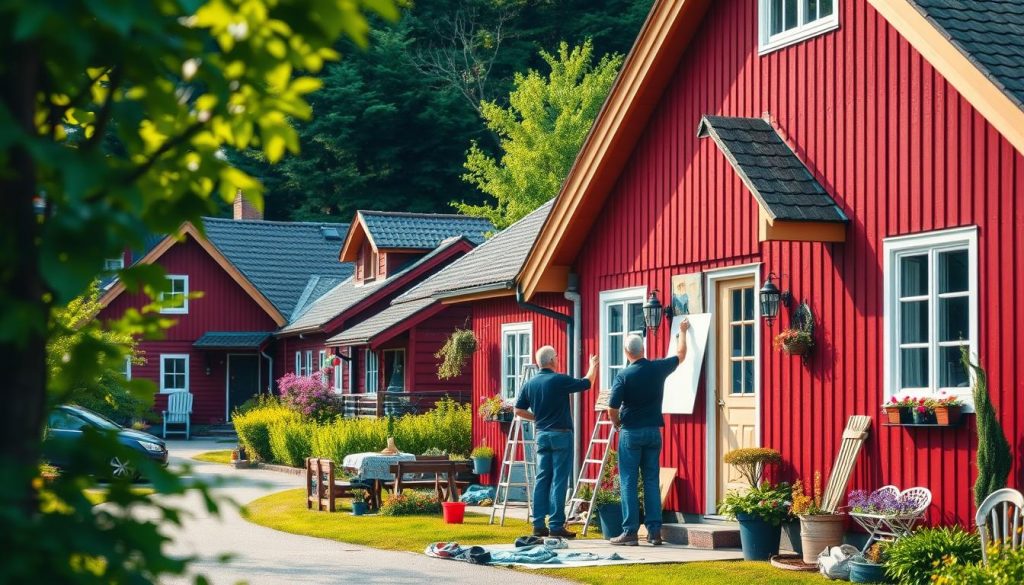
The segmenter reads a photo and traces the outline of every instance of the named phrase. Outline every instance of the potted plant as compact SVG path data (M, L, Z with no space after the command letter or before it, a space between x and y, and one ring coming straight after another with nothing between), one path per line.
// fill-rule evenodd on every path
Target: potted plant
M493 456L494 458L494 450L486 445L482 445L473 449L470 455L473 465L473 470L475 474L480 475L486 474L490 472Z
M350 490L352 494L352 500L351 504L352 510L352 515L359 516L366 514L369 510L368 504L365 500L367 489L360 487L352 487Z
M856 583L887 583L886 566L888 542L882 541L873 544L863 556L855 555L850 561L850 581Z
M814 345L813 335L806 330L794 328L787 328L780 332L774 339L774 346L776 350L781 350L790 355L797 355L802 356L808 354Z
M822 493L820 472L814 472L813 495L805 495L801 481L794 483L792 490L792 502L791 513L799 518L803 562L807 564L816 564L818 555L822 550L842 544L845 531L845 514L824 511L821 507L821 501Z
M943 393L939 398L935 400L933 408L937 424L941 426L950 426L958 423L962 414L963 401L955 396L950 396Z
M887 414L889 424L899 425L912 424L913 422L912 408L915 404L914 400L909 397L898 398L894 396L883 406L883 411Z
M499 394L495 395L482 401L478 409L478 413L483 420L490 422L510 422L513 418L513 412L512 405L507 403Z
M620 492L616 489L608 487L612 489L601 488L595 496L595 504L602 534L607 540L622 534L623 516ZM617 474L614 481L615 488L619 488Z
M934 409L934 400L922 397L916 400L912 409L913 417L913 423L918 425L931 424L936 424L936 417Z
M730 491L720 504L719 512L725 516L737 520L740 526L740 534L744 560L767 560L771 557L778 554L783 520L789 517L790 506L789 497L791 487L785 482L777 485L763 484L745 491Z

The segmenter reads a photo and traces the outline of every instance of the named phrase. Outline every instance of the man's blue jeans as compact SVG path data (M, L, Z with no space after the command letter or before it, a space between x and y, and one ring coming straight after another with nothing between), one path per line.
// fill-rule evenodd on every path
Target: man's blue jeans
M565 518L565 504L567 488L572 466L573 440L573 433L569 432L537 431L536 435L537 457L536 483L533 492L533 524L535 529L545 528L545 517L550 515L549 526L552 531L564 528Z
M634 429L622 429L619 436L618 460L621 489L621 502L623 514L623 533L634 534L638 533L639 521L638 472L642 473L645 498L644 506L645 514L644 523L651 534L659 532L662 524L662 514L659 489L660 457L662 446L661 427L642 427Z

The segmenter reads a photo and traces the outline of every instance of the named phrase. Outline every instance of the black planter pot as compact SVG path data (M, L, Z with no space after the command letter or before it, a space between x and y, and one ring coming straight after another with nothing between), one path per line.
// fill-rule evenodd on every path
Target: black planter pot
M921 413L914 407L912 416L913 416L913 424L937 424L937 420L934 412L930 411Z
M799 520L794 519L792 521L784 523L782 527L788 538L792 549L797 555L802 555L801 526Z
M759 517L740 513L736 515L740 526L740 534L744 560L758 560L767 561L770 557L778 554L782 525L773 525L763 520Z

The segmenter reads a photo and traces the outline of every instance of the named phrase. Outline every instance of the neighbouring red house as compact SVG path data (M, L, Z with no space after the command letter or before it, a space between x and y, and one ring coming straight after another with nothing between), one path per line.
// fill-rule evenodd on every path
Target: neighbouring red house
M641 306L655 288L666 302L674 280L689 285L690 311L713 314L702 379L693 415L667 414L662 464L679 470L666 507L692 517L711 514L736 476L722 461L723 452L739 446L777 447L787 462L776 479L810 478L816 470L829 474L848 417L868 414L874 420L849 487L925 486L935 495L929 521L971 523L977 446L973 414L954 428L886 426L879 407L892 396L954 394L970 399L968 378L958 363L963 344L989 369L989 392L1013 447L1024 443L1023 311L1017 309L1016 294L1024 282L1024 84L1019 73L1024 65L1024 18L1019 9L997 1L877 0L721 0L661 0L653 9L517 280L525 300L547 298L555 280L566 291L573 273L582 299L583 351L601 354L601 387L610 385L623 334L644 329ZM772 350L772 337L788 325L801 301L813 314L816 348L804 359ZM763 318L758 293L768 276L794 300L771 326ZM668 326L647 337L649 355L662 356L668 344ZM593 409L584 407L584 444L594 420ZM1009 484L1024 486L1018 457Z

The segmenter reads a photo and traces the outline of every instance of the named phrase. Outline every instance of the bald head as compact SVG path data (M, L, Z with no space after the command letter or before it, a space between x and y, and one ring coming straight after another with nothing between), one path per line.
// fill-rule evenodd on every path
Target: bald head
M556 351L552 346L547 345L538 349L535 355L537 363L541 368L553 368L556 356Z
M632 334L627 336L624 342L624 350L627 357L632 361L638 360L644 357L644 340L640 335Z

